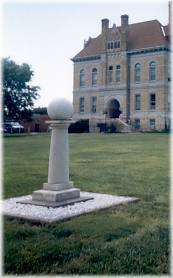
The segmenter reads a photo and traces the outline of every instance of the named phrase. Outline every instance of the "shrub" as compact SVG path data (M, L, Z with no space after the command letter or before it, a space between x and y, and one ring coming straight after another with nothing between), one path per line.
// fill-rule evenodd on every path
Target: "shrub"
M85 120L80 120L76 122L71 124L69 127L69 130L68 128L69 133L88 133L89 131L89 120L87 119Z

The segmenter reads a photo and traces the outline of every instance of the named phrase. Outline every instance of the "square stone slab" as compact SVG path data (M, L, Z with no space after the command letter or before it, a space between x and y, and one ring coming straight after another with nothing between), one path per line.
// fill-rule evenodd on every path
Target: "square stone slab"
M24 196L7 199L3 201L2 210L4 215L12 217L30 220L45 223L49 223L56 222L73 218L73 217L88 213L90 212L117 206L123 204L131 202L135 202L139 200L139 199L133 197L112 195L96 193L88 192L81 192L80 197L85 199L85 200L73 204L69 204L65 206L57 207L53 208L53 207L40 206L31 204L32 199L31 195ZM28 203L20 203L26 201ZM86 198L91 199L86 201L86 199Z

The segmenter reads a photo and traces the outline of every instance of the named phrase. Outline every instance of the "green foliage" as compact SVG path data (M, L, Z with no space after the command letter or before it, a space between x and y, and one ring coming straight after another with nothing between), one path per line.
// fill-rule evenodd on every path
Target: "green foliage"
M34 114L47 115L47 108L45 107L37 107L39 108L34 108L33 111Z
M4 58L2 61L2 65L3 87L4 109L4 119L15 119L19 120L23 118L27 119L31 119L31 111L34 105L34 100L36 100L39 96L38 92L40 88L38 86L34 86L28 85L33 76L33 72L28 64L24 63L21 65L16 64L16 63L8 58Z
M9 274L106 274L122 275L127 274L136 275L145 274L154 275L170 274L170 264L169 260L170 254L169 207L169 134L149 134L116 134L112 135L92 134L78 134L70 135L70 176L76 186L83 190L103 193L134 196L140 198L139 202L128 204L102 211L95 212L77 217L65 222L44 225L21 220L5 218L4 225L4 273ZM9 197L29 194L34 190L41 188L43 183L47 181L47 175L50 135L8 137L4 139L5 154L4 169L4 196Z

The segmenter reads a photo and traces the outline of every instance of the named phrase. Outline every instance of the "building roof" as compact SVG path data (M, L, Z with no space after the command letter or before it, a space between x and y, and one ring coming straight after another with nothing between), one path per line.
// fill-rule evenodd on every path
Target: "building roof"
M158 20L151 20L153 21L149 21L132 24L129 24L126 30L127 30L127 50L136 50L146 48L162 46L167 46L168 41L169 31L168 25L166 26L162 26ZM90 56L94 56L99 54L104 53L105 49L104 48L104 36L105 35L101 34L98 37L94 38L90 38L88 45L85 46L73 59L85 57ZM121 34L122 28L120 26L116 28L115 25L111 28L108 28L107 35L107 41L112 40L116 38L117 37L117 33Z

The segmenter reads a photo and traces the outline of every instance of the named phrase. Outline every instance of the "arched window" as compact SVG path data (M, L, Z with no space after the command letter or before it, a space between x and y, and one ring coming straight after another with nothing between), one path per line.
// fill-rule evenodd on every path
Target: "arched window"
M96 85L97 83L97 69L95 68L93 69L92 70L92 86Z
M152 80L150 81L156 80L156 62L152 61L151 63L150 61L149 68L149 80Z
M140 82L141 76L141 66L138 62L135 66L135 76L134 80L135 78L135 82Z
M109 66L108 73L108 83L112 83L113 79L113 66Z
M84 69L83 69L81 70L80 71L80 87L84 87L85 85L85 76Z
M121 69L120 65L117 65L116 67L115 74L115 78L116 82L120 82L121 74Z

